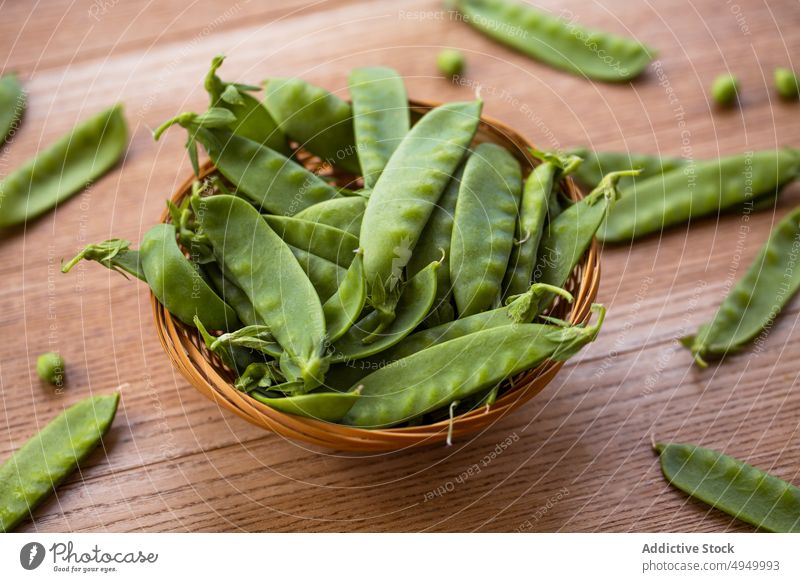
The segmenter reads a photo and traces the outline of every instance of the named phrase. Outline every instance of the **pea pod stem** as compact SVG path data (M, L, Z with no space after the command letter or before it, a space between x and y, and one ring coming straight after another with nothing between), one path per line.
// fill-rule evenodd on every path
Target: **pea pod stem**
M82 260L96 261L110 270L117 271L126 277L126 273L146 282L145 276L141 264L141 259L138 251L129 249L131 242L123 239L110 239L101 243L88 245L70 260L64 263L62 259L61 272L66 274Z

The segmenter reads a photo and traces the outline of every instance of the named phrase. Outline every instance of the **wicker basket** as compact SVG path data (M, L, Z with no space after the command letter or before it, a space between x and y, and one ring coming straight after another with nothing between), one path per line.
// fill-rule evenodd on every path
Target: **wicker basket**
M234 388L232 374L215 355L209 353L196 330L173 318L151 293L151 301L157 332L162 345L173 364L195 388L212 400L250 422L286 437L330 449L371 452L397 450L443 442L447 437L450 421L412 427L377 430L355 428L282 413L266 406ZM454 418L451 438L456 439L483 429L519 407L540 392L555 377L563 362L547 362L512 379L493 405L470 411ZM596 296L600 278L599 247L595 240L581 262L576 268L566 286L575 298L573 305L557 300L549 313L575 323L586 321L590 314L590 307ZM507 147L521 162L525 174L538 163L528 152L530 144L514 131L500 122L483 116L474 143L493 142ZM296 158L307 167L322 175L329 174L340 186L352 185L356 177L340 174L328 167L321 167L321 160L300 151ZM171 199L177 203L190 193L195 177L191 175ZM412 115L419 116L437 104L410 100ZM565 194L573 200L581 199L582 195L571 179L566 182ZM201 169L203 177L216 171L212 164L208 163ZM166 210L161 217L162 223L170 220Z

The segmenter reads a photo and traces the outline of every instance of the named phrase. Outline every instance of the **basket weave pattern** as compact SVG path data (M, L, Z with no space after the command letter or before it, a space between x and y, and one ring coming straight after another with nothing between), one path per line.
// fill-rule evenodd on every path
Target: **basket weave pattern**
M446 439L450 421L412 427L377 430L355 428L282 413L256 401L233 387L234 376L215 355L209 352L196 329L177 320L151 295L151 301L158 337L171 362L195 388L212 400L250 422L288 438L330 449L371 452L396 450L439 443ZM481 430L518 408L545 388L561 368L564 362L547 362L512 378L492 407L483 407L458 416L453 420L452 437L456 439ZM572 305L558 299L548 313L574 323L586 322L599 286L600 276L599 247L596 240L591 246L565 286L575 299ZM496 120L483 116L473 144L492 142L505 146L518 158L526 175L538 162L528 152L530 144L516 132ZM353 187L353 176L337 173L328 167L322 167L319 159L300 151L295 159L320 175L333 177L339 186ZM180 187L171 200L177 204L191 193L195 177L191 176ZM412 114L419 116L437 104L410 100ZM577 200L583 196L572 180L567 179L564 192L570 199ZM201 179L217 171L209 161L202 168ZM161 216L161 222L169 222L169 214L166 210Z

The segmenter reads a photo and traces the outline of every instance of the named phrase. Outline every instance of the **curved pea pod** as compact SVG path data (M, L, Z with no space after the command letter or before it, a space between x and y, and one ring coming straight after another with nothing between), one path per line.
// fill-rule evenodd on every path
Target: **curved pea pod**
M500 292L501 284L507 268L514 238L514 228L519 210L522 183L520 164L504 147L489 143L484 143L477 146L466 162L455 211L451 245L450 276L459 317L463 317L487 310Z
M206 150L210 158L222 175L235 185L238 193L246 197L262 210L278 215L291 216L312 205L338 197L340 193L321 178L294 161L267 147L233 133L226 128L232 121L230 112L214 108L202 115L184 113L162 124L154 133L156 141L171 125L178 124L187 129L189 135L187 146L197 173L195 142L199 141Z
M403 137L409 132L410 118L406 91L402 79L395 70L384 67L366 67L352 70L349 76L349 88L352 101L354 134L361 170L366 188L372 188Z
M109 269L125 275L126 273L146 282L145 276L142 269L139 251L129 249L131 242L123 239L110 239L101 243L88 245L73 258L61 267L62 273L67 273L82 260L95 261Z
M186 324L193 325L193 320L196 314L207 328L221 330L233 329L241 325L234 310L221 299L207 284L199 271L183 254L176 242L176 228L170 224L159 224L146 231L140 247L140 260L145 279L158 300L168 311Z
M322 88L297 78L275 78L265 81L265 106L284 132L302 147L317 155L330 164L337 166L353 174L361 174L356 150L351 106L345 101Z
M602 324L605 312L601 306L595 306L600 311L597 323L588 327L564 327L536 324L509 325L481 331L434 346L397 361L361 379L353 389L361 388L363 394L343 420L345 424L368 428L390 427L410 420L455 401L460 401L548 360L560 361L566 360L595 338Z
M316 392L307 394L277 398L268 397L257 391L249 393L254 399L276 410L286 413L329 422L336 422L342 419L350 410L360 397L360 390L349 392Z
M635 190L621 197L597 237L606 242L621 243L646 235L659 232L668 227L688 222L692 219L715 213L724 208L732 207L761 196L777 192L783 186L797 177L800 172L800 150L786 149L766 150L711 160L690 163L676 170L637 183Z
M689 163L688 159L676 157L665 157L631 152L595 151L584 148L574 148L567 153L583 158L583 163L571 173L583 186L591 189L595 188L600 182L605 174L630 169L640 169L640 174L634 178L628 177L621 179L618 184L618 188L621 192L631 186L635 182L641 182L649 178L666 173L684 166Z
M3 197L0 215L0 228L10 227L32 220L66 200L111 169L123 155L127 141L127 128L120 104L92 117L75 127L72 131L9 174L0 183L0 191Z
M279 216L267 215L263 217L273 230L289 245L344 267L348 268L358 247L358 237L336 228L301 219Z
M720 306L712 321L702 325L696 335L681 339L682 344L691 350L697 363L703 367L707 365L704 359L710 356L720 357L738 350L755 338L768 325L773 321L783 307L800 289L800 206L788 215L778 224L742 279L735 285Z
M560 155L531 149L531 153L542 161L529 175L525 183L515 234L515 238L503 283L503 298L524 293L529 289L537 259L537 254L549 208L559 180L581 166L581 160L578 156Z
M36 435L29 440L0 467L0 532L10 532L22 521L31 515L34 509L51 494L54 489L80 465L99 444L113 422L119 401L119 393L87 398L67 409L48 424Z
M380 320L380 314L374 311L370 313L350 328L348 332L332 345L330 350L332 363L365 358L380 352L399 342L413 331L422 321L430 310L436 295L436 272L441 266L439 262L434 262L414 277L405 285L397 304L397 317L377 334L373 331Z
M252 303L245 293L238 286L225 276L217 262L213 262L202 265L203 271L209 279L214 289L217 293L236 313L240 321L247 326L257 325L263 323L259 318Z
M658 443L653 446L660 456L661 469L667 480L678 489L736 518L766 531L785 533L800 533L800 488L736 459L713 450L688 444Z
M236 134L285 154L290 152L285 136L262 103L249 93L261 88L234 83L225 83L217 76L217 72L226 58L221 55L213 58L211 66L205 80L205 88L209 95L210 101L210 107L222 107L232 112L236 119L227 127Z
M487 36L552 67L591 79L607 82L622 82L631 80L643 72L655 54L652 49L633 39L585 28L571 22L559 19L525 4L509 0L449 0L449 4L466 16L463 20Z
M314 288L290 249L269 226L255 208L241 198L224 195L218 195L202 199L204 210L199 210L201 199L195 198L192 203L203 230L211 242L215 254L225 273L250 299L258 315L284 350L280 368L289 381L302 380L307 391L320 384L328 364L323 355L326 332L324 315L321 302Z
M533 273L533 281L562 288L585 253L619 195L615 185L619 179L626 176L634 176L638 174L638 169L629 171L613 172L605 176L598 187L579 202L569 207L550 224L541 240L536 267ZM542 313L553 300L553 294L544 294L533 308L536 313Z
M363 252L358 249L353 260L337 290L323 305L328 336L328 342L334 342L343 336L352 326L363 309L366 299L366 283L363 270Z
M317 293L320 301L324 302L328 300L337 292L339 282L344 280L347 270L335 263L307 252L307 251L289 246L290 249L306 275L309 279Z
M451 103L432 109L415 124L400 144L378 180L369 198L362 223L360 245L364 250L365 272L367 280L369 302L379 312L382 326L388 325L394 317L394 306L398 298L398 285L413 250L436 204L465 153L478 127L483 102L479 101Z
M26 106L26 96L21 84L15 74L8 74L0 77L0 145L4 142L21 118Z
M361 196L347 196L321 202L307 208L298 213L293 217L334 227L358 237L360 233L362 219L367 203L367 199Z

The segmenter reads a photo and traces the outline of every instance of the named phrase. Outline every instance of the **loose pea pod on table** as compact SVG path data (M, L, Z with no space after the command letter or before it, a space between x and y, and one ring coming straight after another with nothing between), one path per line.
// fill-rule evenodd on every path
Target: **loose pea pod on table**
M608 82L622 82L631 80L643 72L656 53L652 49L635 40L581 27L574 23L557 18L523 3L512 0L447 0L447 4L466 16L463 20L484 34L535 59L558 69L591 79Z
M234 133L285 154L290 153L285 136L262 103L249 93L259 91L260 87L240 84L223 82L216 74L224 60L225 56L217 56L212 59L211 66L205 80L205 88L209 95L210 101L210 107L221 107L229 110L235 116L235 120L227 127Z
M11 532L19 523L30 516L35 508L51 494L54 489L79 466L97 446L110 427L117 409L119 394L115 393L111 395L90 397L69 408L58 416L27 442L0 467L0 532Z
M123 155L127 142L127 128L120 104L92 117L78 125L68 134L41 152L5 177L0 184L0 191L3 195L0 217L0 228L12 227L33 219L55 207L110 170Z
M297 78L275 78L265 81L265 106L284 132L301 146L331 164L354 174L361 174L356 150L351 106L345 101L322 88Z
M453 402L466 398L547 360L566 360L597 336L606 312L602 306L595 306L599 313L597 322L591 326L564 327L536 324L521 324L484 330L434 346L397 361L359 380L352 390L361 390L361 396L343 419L344 424L373 428L390 427L408 421Z
M0 76L0 146L6 140L21 118L26 105L26 96L21 84L15 75L11 74Z
M503 298L524 293L529 289L537 259L537 254L544 229L545 221L548 217L552 220L558 215L552 211L557 204L556 197L559 180L579 168L582 160L578 157L570 155L561 155L533 150L531 153L540 159L541 163L531 172L525 182L515 234L515 238L503 283Z
M415 124L395 151L377 182L369 198L361 227L360 244L364 251L364 261L370 305L379 313L377 333L394 319L394 307L398 298L402 273L435 205L465 153L478 127L482 101L447 103L430 111Z
M661 156L631 152L603 151L596 151L585 148L572 148L568 153L579 157L584 161L572 171L573 177L582 185L590 189L595 188L607 173L635 169L640 170L640 174L634 178L628 177L619 180L618 189L622 192L635 182L641 182L651 177L666 173L686 165L691 160L678 157Z
M597 237L606 242L621 243L643 236L659 232L664 228L685 223L692 219L701 217L765 196L774 194L800 175L800 149L783 149L758 151L717 159L689 163L673 171L637 182L635 189L620 198Z
M683 345L691 350L698 365L706 367L705 357L713 356L720 357L740 349L759 335L775 318L783 307L800 289L800 206L788 215L778 224L742 279L736 284L724 300L712 320L702 325L696 334L682 339Z
M508 150L495 144L485 143L477 146L466 162L456 205L451 244L450 277L459 318L487 310L500 293L502 281L508 265L514 239L514 228L519 210L522 184L521 168L519 163Z
M800 533L800 489L793 485L743 462L713 450L688 444L657 443L653 446L659 455L663 474L672 485L692 496L736 518L766 531L786 533Z
M352 103L354 135L361 171L366 188L372 188L403 137L408 133L410 125L408 101L403 81L396 71L385 67L366 67L352 70L349 76L349 86Z

